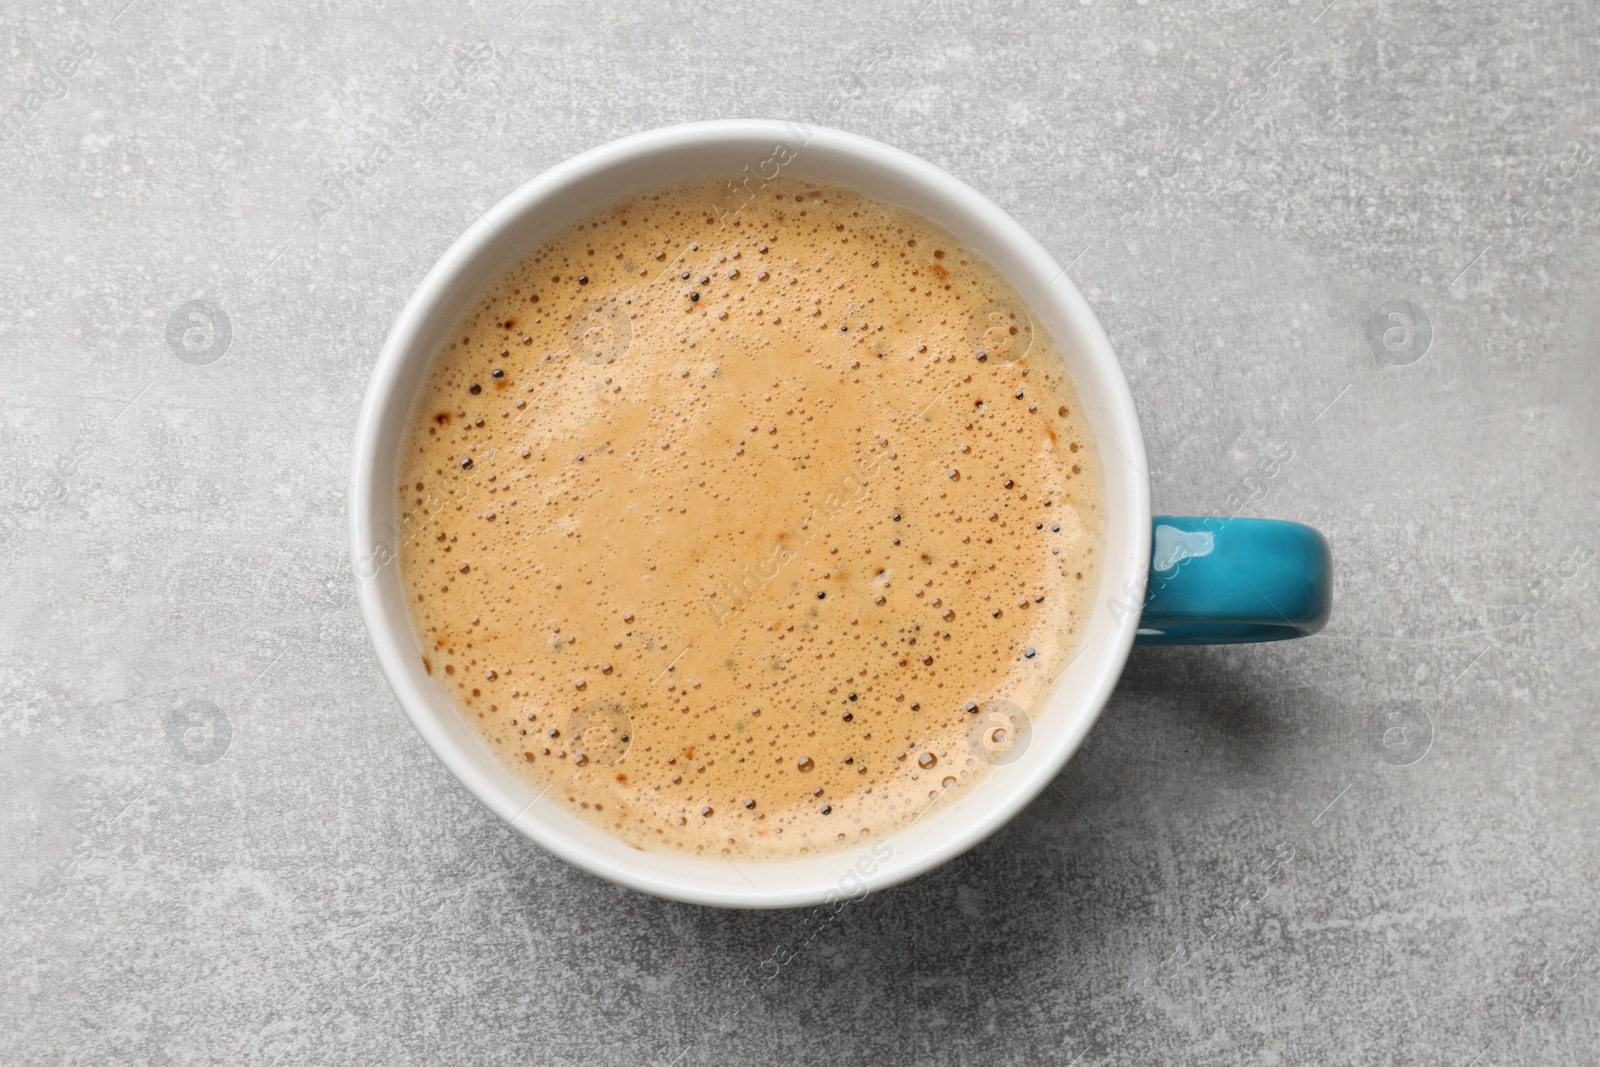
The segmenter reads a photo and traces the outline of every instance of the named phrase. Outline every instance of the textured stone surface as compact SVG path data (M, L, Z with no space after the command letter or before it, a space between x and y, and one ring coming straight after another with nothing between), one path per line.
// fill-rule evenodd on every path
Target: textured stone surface
M1560 0L1016 3L892 0L886 4L597 3L226 5L11 5L0 35L0 406L0 1060L9 1063L1366 1063L1592 1064L1600 1054L1597 648L1600 530L1600 259L1592 220L1600 208L1600 13ZM1138 651L1090 741L1052 788L997 837L935 873L854 904L807 944L795 913L725 913L663 903L603 884L537 851L483 811L430 756L387 692L358 623L344 539L346 469L360 393L388 325L427 268L481 210L542 168L615 136L680 121L746 115L805 118L888 140L952 170L1012 211L1072 271L1123 356L1147 429L1157 510L1282 515L1326 530L1339 562L1336 618L1321 637L1274 647ZM1418 306L1432 326L1428 350L1374 351L1367 320L1395 299ZM231 329L226 352L206 363L204 329L173 348L168 322L193 299ZM487 45L493 53L453 81L453 54ZM770 979L760 963L789 946L796 958ZM1263 480L1259 462L1287 448L1294 457Z

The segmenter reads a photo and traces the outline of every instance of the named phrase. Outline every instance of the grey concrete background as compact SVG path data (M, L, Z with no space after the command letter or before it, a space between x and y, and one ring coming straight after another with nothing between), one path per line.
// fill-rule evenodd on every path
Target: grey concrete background
M141 0L27 7L11 0L0 28L0 600L0 1060L9 1063L290 1063L1593 1064L1600 1055L1600 924L1596 875L1600 412L1596 213L1600 206L1600 11L1572 0L975 3L953 0L805 4L486 2L463 6ZM680 121L749 114L833 124L905 147L965 178L1017 216L1070 268L1118 347L1142 408L1158 511L1295 517L1327 531L1339 562L1335 620L1314 640L1269 647L1139 651L1088 744L1051 788L1002 834L937 872L853 904L808 942L796 913L724 913L650 900L573 871L500 826L446 775L405 721L374 665L356 611L343 531L348 448L364 382L389 324L426 269L479 212L543 167L619 135ZM1395 300L1421 309L1385 343L1367 324ZM491 54L453 76L458 48Z

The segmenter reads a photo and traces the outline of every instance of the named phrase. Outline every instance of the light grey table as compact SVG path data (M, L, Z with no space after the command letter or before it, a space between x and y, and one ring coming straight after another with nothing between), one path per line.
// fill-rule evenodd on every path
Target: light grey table
M577 1063L1584 1064L1600 1059L1600 885L1597 881L1600 384L1595 214L1600 207L1600 12L1584 3L1387 0L967 4L958 0L807 4L486 2L475 5L105 2L48 7L12 2L0 28L0 746L0 1060L8 1064ZM1070 269L1118 347L1142 409L1157 510L1299 518L1327 532L1338 563L1336 615L1321 637L1277 646L1139 651L1085 749L1005 832L940 871L854 904L807 944L795 913L726 913L664 903L609 886L542 854L481 809L430 756L385 688L356 615L344 534L348 448L363 386L389 324L427 268L485 207L543 168L615 136L680 121L752 114L840 126L907 148L965 178L1014 214ZM772 979L759 963L791 947L797 958Z

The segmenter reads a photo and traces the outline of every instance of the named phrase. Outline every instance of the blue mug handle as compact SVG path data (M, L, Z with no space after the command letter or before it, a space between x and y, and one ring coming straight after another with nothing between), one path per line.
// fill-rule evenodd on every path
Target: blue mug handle
M1156 516L1153 521L1151 566L1135 643L1145 645L1225 644L1270 641L1308 636L1320 630L1330 617L1332 593L1332 559L1328 543L1318 531L1298 523L1279 520Z

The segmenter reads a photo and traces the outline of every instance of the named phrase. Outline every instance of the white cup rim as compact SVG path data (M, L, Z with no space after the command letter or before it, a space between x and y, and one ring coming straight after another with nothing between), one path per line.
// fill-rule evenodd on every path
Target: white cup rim
M994 833L1051 783L1081 743L1109 698L1133 642L1150 550L1150 508L1145 453L1133 398L1109 340L1080 293L1049 253L1008 214L965 183L915 156L864 137L796 122L753 119L698 122L639 133L581 153L532 178L489 210L445 251L400 312L375 365L357 424L350 491L350 540L360 610L381 668L411 723L443 764L484 804L528 838L583 870L630 888L673 900L724 907L789 907L827 903L904 881L948 861ZM931 817L938 826L895 830L874 850L866 844L782 864L751 863L755 877L730 878L710 861L619 848L598 829L591 834L552 800L541 802L477 743L443 693L419 668L419 649L397 584L398 513L392 467L421 369L431 357L441 321L458 316L490 280L483 264L505 255L519 227L543 226L551 235L584 215L553 206L613 180L639 182L639 173L737 154L758 168L772 165L771 147L787 146L794 154L780 174L824 181L834 172L867 181L866 195L897 201L932 218L996 263L1049 328L1098 435L1107 486L1107 541L1098 596L1083 639L1095 655L1079 657L1040 712L1050 722L1020 763L988 772L984 780L1007 776L974 806L966 796ZM877 194L880 187L906 190L902 196Z

